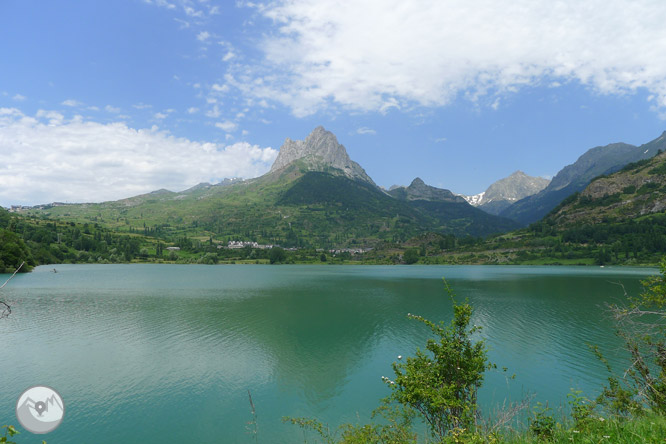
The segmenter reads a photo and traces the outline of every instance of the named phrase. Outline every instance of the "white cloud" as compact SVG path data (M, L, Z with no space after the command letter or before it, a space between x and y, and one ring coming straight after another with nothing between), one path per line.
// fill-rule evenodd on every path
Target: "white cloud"
M224 85L214 84L213 84L211 88L213 91L222 93L230 91L229 90L229 86L225 84Z
M145 104L141 102L133 105L131 105L135 108L140 110L147 109L152 107L153 106L149 104Z
M22 95L17 93L11 98L15 101L23 101L27 98L26 97Z
M104 109L108 112L110 113L114 113L115 114L120 113L121 109L117 107L114 107L110 105L106 105Z
M176 18L173 19L180 24L180 29L186 29L190 27L191 26L190 23L184 20Z
M206 31L202 31L197 34L197 39L202 42L204 42L210 38L211 36L212 35L208 32Z
M214 104L213 109L206 111L205 114L207 117L216 118L220 117L221 113L220 109L219 109L218 105L215 105Z
M190 114L194 114L198 112L199 112L199 108L193 107L191 107L187 109L187 113Z
M191 17L202 18L204 14L203 15L203 11L199 10L197 10L189 6L184 6L183 9L186 14L187 15Z
M168 115L168 114L160 112L154 114L154 118L160 120L164 119L169 116Z
M48 119L48 126L56 126L62 124L64 120L64 116L60 113L56 111L42 110L40 108L36 114L36 118Z
M231 132L236 130L238 126L236 123L226 120L228 121L218 122L215 125L216 127L221 129L226 132Z
M83 105L83 103L79 101L72 99L67 99L61 103L62 105L72 107L79 107Z
M376 131L372 129L365 127L361 127L356 130L356 134L363 135L375 135L376 133Z
M175 5L164 0L144 0L144 2L150 4L154 4L158 6L167 8L168 9L175 9L176 7Z
M235 57L235 53L233 51L229 51L222 57L222 61L224 61L226 62L230 60Z
M251 97L268 98L289 106L295 115L308 115L326 107L337 106L365 111L379 111L409 105L440 106L449 103L461 94L473 100L488 94L513 93L525 85L579 82L602 94L626 94L644 88L657 96L658 108L666 108L666 23L666 3L652 0L510 0L306 0L278 0L255 5L257 11L277 23L278 29L268 34L262 46L265 57L260 65L232 67L234 85Z
M216 182L225 177L255 177L267 171L277 155L277 150L261 147L244 142L226 146L178 138L157 129L134 129L123 123L104 124L77 119L65 120L58 112L42 111L31 117L14 108L0 108L0 148L3 153L3 161L0 165L0 205L48 203L54 201L87 202L119 199L159 189L183 190L200 182Z

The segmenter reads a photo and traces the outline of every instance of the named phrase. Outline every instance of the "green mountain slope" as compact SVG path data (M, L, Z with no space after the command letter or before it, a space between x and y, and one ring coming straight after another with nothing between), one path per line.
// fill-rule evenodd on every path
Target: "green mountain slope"
M458 236L472 235L481 236L516 228L516 224L512 221L489 215L472 207L462 199L458 201L402 200L395 199L366 183L320 173L307 173L285 192L278 205L297 205L319 210L310 214L308 223L314 227L314 220L319 221L320 226L331 229L333 224L338 224L340 229L346 231L350 229L366 236L373 234L380 237L382 232L395 231L400 238L428 231L454 234Z
M595 224L613 222L622 222L666 211L666 153L661 153L653 158L626 165L621 171L595 179L581 192L573 195L552 211L546 219L561 227L584 224Z
M436 202L421 200L405 201L392 197L370 183L324 172L301 171L296 163L277 175L268 174L257 179L220 187L204 187L183 193L152 193L116 202L55 206L31 210L30 214L70 221L97 223L119 232L136 232L156 236L166 240L186 236L203 240L211 237L223 242L230 239L254 240L259 243L316 247L371 246L379 240L403 241L417 234L430 231L460 235L484 236L517 227L512 221L489 215L472 207L465 202Z
M447 230L440 230L441 233L450 233L460 237L467 235L478 237L509 231L518 228L519 224L512 220L497 216L492 215L472 206L465 202L448 203L422 200L410 201L410 205L422 212L438 219L440 223L446 226Z
M553 179L547 187L538 193L521 200L500 213L501 216L513 219L524 225L534 222L542 218L563 200L574 193L583 190L595 177L612 173L632 162L650 158L657 154L658 150L666 149L666 131L660 137L639 147L622 143L617 143L590 149L585 153L574 163L563 168Z

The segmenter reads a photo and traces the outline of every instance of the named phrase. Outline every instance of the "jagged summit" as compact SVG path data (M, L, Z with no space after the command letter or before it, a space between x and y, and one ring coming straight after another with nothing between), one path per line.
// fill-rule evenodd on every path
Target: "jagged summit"
M442 202L465 202L464 198L457 196L449 190L437 188L426 184L421 178L417 177L411 183L408 187L401 187L391 188L388 193L394 197L405 200L422 200Z
M279 151L278 156L271 168L270 173L279 172L298 160L310 171L328 171L332 168L339 170L346 176L353 179L358 179L376 185L360 165L350 159L344 146L340 144L334 134L326 130L321 126L317 126L303 141L287 138Z

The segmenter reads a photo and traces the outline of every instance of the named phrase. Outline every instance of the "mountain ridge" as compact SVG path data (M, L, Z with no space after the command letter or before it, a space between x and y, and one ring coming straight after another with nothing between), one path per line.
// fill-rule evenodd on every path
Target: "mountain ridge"
M629 220L666 211L666 153L662 152L653 157L627 165L619 171L607 176L601 176L593 180L584 190L571 196L547 215L545 219L551 221L561 228L572 225L589 224L597 224L611 220L615 222Z
M527 225L541 219L566 198L576 192L581 191L597 176L613 173L630 163L649 158L657 154L658 150L666 148L666 130L658 138L637 147L626 143L614 143L589 149L574 162L561 169L544 189L537 193L520 200L499 213L499 215L515 220L523 225Z
M404 200L425 200L443 202L464 202L465 199L452 193L450 190L438 188L428 185L420 178L416 177L407 187L398 186L394 186L389 189L387 193L396 198Z

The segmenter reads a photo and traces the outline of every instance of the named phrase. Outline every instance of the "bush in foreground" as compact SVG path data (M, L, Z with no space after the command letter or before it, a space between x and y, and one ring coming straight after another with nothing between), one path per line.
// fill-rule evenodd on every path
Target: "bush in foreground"
M597 400L591 402L581 391L573 391L568 395L570 416L558 422L549 407L539 404L535 407L527 428L516 430L506 426L509 422L481 426L476 394L483 382L484 372L497 366L488 362L484 341L472 341L472 336L480 327L470 325L472 309L468 302L457 303L449 287L444 283L453 303L453 319L449 325L436 324L419 316L407 315L429 327L436 338L427 340L425 352L417 348L416 354L403 362L393 364L395 378L382 377L393 392L373 414L380 421L369 424L346 424L333 431L316 420L304 418L288 418L284 420L316 433L328 444L384 443L401 444L429 441L427 436L419 438L411 426L415 420L426 424L432 437L439 443L563 443L649 443L666 442L666 316L666 259L662 262L661 275L644 282L646 290L640 297L631 300L629 308L611 307L617 321L618 331L632 357L631 365L621 377L614 376L607 362L594 346L596 354L607 364L610 373L609 382Z

